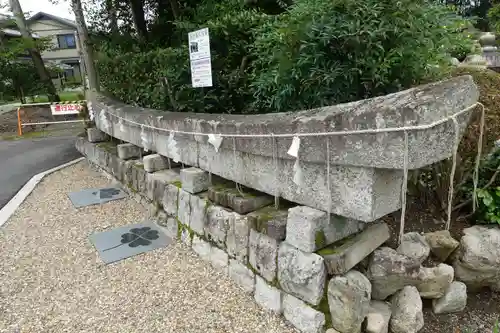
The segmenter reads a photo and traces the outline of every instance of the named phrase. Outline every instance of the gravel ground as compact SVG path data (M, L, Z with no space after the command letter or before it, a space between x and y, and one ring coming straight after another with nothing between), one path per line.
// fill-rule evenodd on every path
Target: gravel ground
M149 332L204 332L288 332L296 332L279 317L261 310L254 302L252 297L245 294L225 276L216 272L185 246L177 243L166 248L145 253L107 266L102 263L87 237L90 233L112 227L140 222L146 214L142 206L131 199L114 201L101 206L94 206L78 209L74 209L66 195L70 191L109 184L107 179L89 168L85 161L52 174L44 179L0 231L0 333L37 332Z

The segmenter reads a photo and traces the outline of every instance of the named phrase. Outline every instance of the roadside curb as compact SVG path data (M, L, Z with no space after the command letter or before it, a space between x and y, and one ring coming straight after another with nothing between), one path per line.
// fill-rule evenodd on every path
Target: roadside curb
M3 226L12 215L34 189L39 182L46 176L54 172L77 163L85 159L85 157L81 157L79 158L35 175L16 193L14 197L10 199L8 203L0 210L0 227Z

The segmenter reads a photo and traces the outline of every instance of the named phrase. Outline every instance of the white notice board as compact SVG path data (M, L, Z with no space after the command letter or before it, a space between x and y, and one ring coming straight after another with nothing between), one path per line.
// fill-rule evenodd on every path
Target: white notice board
M190 60L192 83L192 87L212 87L212 76L211 63L210 46L208 27L200 30L195 31L188 34Z

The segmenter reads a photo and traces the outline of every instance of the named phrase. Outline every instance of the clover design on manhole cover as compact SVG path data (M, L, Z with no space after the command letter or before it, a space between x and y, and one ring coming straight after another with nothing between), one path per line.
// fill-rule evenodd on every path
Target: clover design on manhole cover
M140 228L133 228L129 230L130 231L121 235L121 243L117 245L102 251L106 251L114 249L120 246L128 244L128 246L134 248L140 246L146 246L151 244L153 240L159 239L159 235L158 231L153 229L149 227L144 227Z
M115 188L106 188L99 190L100 199L106 199L111 198L115 195L118 195L120 192L120 190Z

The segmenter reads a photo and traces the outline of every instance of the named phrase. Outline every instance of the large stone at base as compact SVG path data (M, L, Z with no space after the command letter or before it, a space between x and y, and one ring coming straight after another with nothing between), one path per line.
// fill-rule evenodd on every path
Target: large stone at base
M276 279L277 269L277 259L279 243L276 240L265 235L257 232L253 229L250 230L249 247L249 262L253 269L261 275L265 279L270 282L272 282Z
M311 308L307 304L296 298L290 295L285 295L283 299L283 312L284 316L289 322L303 333L324 333L325 318L324 314Z
M347 237L359 231L363 228L364 224L358 221L338 216L332 215L329 221L327 213L307 206L298 206L289 209L287 222L286 237L286 242L305 252L313 252L337 241Z
M178 220L183 224L187 226L189 226L191 221L191 197L192 195L188 192L182 189L179 189L178 204Z
M267 284L266 281L257 275L255 276L256 280L255 289L255 293L254 298L257 304L258 304L265 309L279 314L283 312L282 303L283 293L278 289Z
M229 225L229 220L233 218L233 213L226 210L221 207L217 206L209 206L207 210L207 220L204 232L207 239L213 242L223 249L226 246L225 241L226 243L227 232Z
M210 258L210 262L213 267L217 270L223 273L228 274L228 270L229 260L228 256L226 252L214 246L211 247Z
M284 291L297 297L313 305L318 305L323 295L326 277L326 270L324 266L324 259L319 255L312 253L305 253L298 249L284 242L279 246L278 259L278 280L281 287Z
M242 216L236 213L232 213L232 217L228 221L228 227L226 240L226 244L227 252L229 256L237 259L242 263L246 264L248 260L248 249L250 229L250 225L247 216Z
M457 249L460 244L458 241L453 238L448 230L441 230L425 234L426 240L430 247L431 252L439 259L443 262L447 260L450 255Z
M392 297L392 315L390 323L391 333L416 333L422 329L424 325L423 312L422 313L423 305L418 290L413 286L406 286Z
M336 276L332 278L328 284L327 294L332 323L333 328L343 333L359 333L364 319L368 313L370 307L371 285L367 278L360 272L353 270L342 276Z
M254 272L244 265L237 260L233 259L229 259L229 275L233 281L241 287L245 292L249 293L253 293L255 288L255 276Z
M208 261L210 260L211 250L212 246L207 242L202 239L196 235L194 235L192 241L192 247L193 251L199 255L203 260Z
M474 226L463 231L464 235L460 242L460 246L454 258L453 266L455 270L455 275L456 279L465 283L469 290L476 290L485 287L489 287L496 291L500 291L500 230L496 227L489 228L481 226Z
M426 240L425 236L422 235L417 232L410 232L405 234L404 234L401 240L401 243L397 249L398 253L417 260L421 264L429 255L430 251L430 247Z
M370 302L370 309L366 318L366 328L365 326L366 333L388 333L390 320L392 313L391 307L388 303L374 300Z
M170 184L165 187L165 190L162 202L163 206L163 207L167 215L177 218L178 214L178 207L179 189L177 186Z
M467 287L463 282L453 281L445 293L444 296L438 299L434 299L432 303L434 313L439 314L459 312L463 311L465 309L467 302Z
M367 271L367 275L372 285L372 298L376 300L383 300L397 291L408 285L415 285L419 283L420 262L416 260L397 253L395 250L387 247L382 247L374 251L370 259Z
M421 267L418 279L422 281L416 285L422 298L433 299L442 297L452 282L454 278L454 270L451 266L444 264L440 264L436 267L429 268Z
M208 172L202 170L198 168L191 167L191 168L180 169L180 176L182 184L182 188L192 194L194 194L208 190L209 182L209 177Z
M207 221L207 214L209 203L206 198L195 195L191 195L190 200L191 212L190 227L194 232L200 235L203 235Z
M320 255L325 259L325 263L329 274L334 275L344 274L355 266L376 249L389 239L390 235L389 229L386 223L378 223L369 226L359 234L349 239L339 241L340 244L335 243L332 245L322 249L317 252Z

